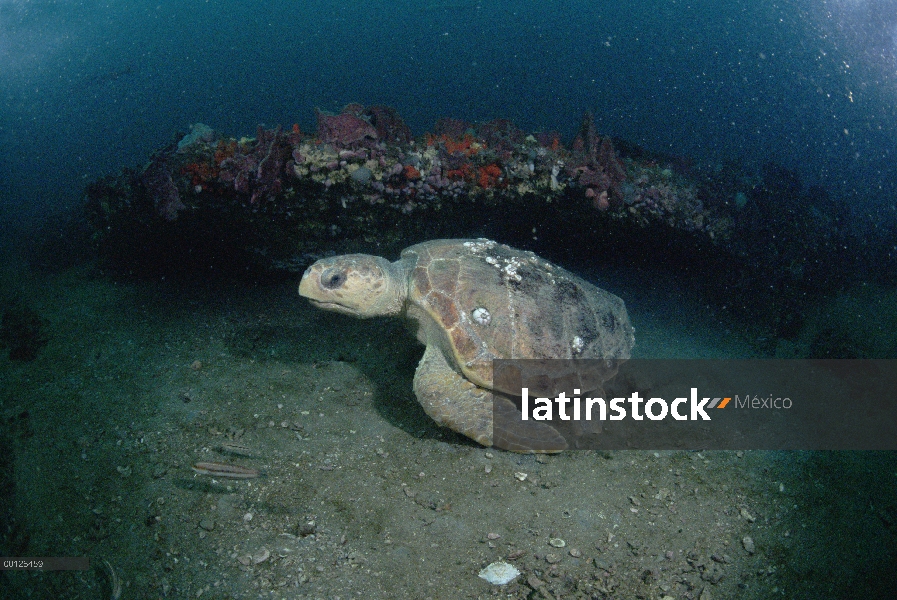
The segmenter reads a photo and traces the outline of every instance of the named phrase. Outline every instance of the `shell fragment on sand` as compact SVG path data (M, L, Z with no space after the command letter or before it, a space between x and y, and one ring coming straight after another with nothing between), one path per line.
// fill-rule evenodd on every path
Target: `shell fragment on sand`
M214 462L199 462L194 464L192 468L194 472L203 475L210 475L218 477L234 479L245 479L256 478L260 476L260 472L255 469L238 465Z
M504 585L509 583L520 575L520 571L512 565L503 561L499 561L490 564L479 572L479 577L495 585Z

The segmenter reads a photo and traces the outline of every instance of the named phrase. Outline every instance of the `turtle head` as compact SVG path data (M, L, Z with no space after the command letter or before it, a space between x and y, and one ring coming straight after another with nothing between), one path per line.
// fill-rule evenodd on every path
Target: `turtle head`
M398 263L391 263L382 257L360 254L353 254L327 258L317 261L306 270L299 285L299 295L309 299L315 307L360 317L397 315L401 313L407 293L407 278Z

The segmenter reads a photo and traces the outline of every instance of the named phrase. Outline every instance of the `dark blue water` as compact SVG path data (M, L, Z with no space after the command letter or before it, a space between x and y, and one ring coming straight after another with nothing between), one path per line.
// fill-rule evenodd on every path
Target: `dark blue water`
M313 109L336 110L350 101L395 106L418 135L443 116L475 120L509 117L524 129L553 129L571 137L585 109L593 109L601 133L619 136L652 149L717 162L734 159L755 167L772 160L800 173L807 183L819 183L863 211L878 213L892 205L897 183L893 162L897 148L897 59L897 0L823 0L721 2L717 0L620 2L511 0L363 1L177 2L0 0L0 204L6 221L79 202L85 181L145 161L149 153L198 120L233 135L252 134L257 123L313 125Z

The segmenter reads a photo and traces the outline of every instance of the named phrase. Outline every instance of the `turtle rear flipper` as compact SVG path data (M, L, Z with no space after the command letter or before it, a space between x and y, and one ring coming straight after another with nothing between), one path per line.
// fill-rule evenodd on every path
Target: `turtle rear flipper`
M544 423L529 421L522 421L520 412L514 403L507 399L496 395L493 400L494 406L493 446L518 453L556 453L567 449L568 445L564 437L553 427Z

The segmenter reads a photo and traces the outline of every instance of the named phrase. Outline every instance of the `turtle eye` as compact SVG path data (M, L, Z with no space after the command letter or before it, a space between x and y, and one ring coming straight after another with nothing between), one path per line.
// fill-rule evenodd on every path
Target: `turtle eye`
M323 271L320 278L321 284L325 289L336 289L342 286L345 282L347 278L346 273L342 270L334 268L328 268Z

